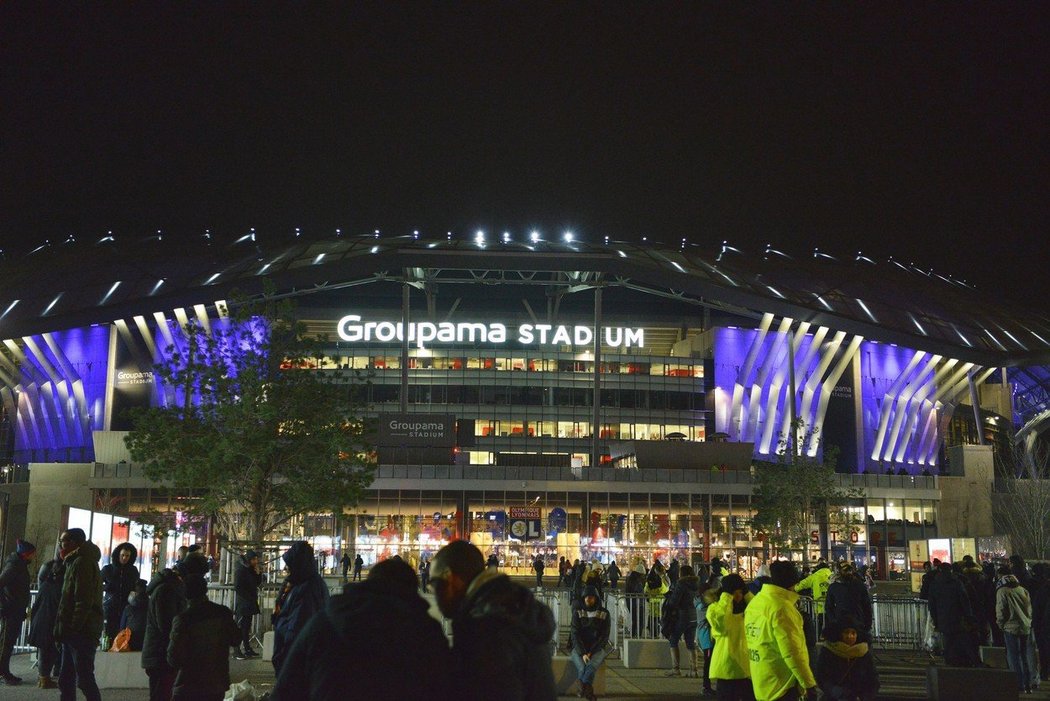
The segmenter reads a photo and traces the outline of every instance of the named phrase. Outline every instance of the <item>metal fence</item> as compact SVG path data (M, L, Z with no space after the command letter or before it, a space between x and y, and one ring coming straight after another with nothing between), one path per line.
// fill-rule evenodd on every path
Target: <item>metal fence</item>
M908 597L877 596L873 597L873 615L872 645L885 649L923 649L929 615L925 601ZM614 650L619 650L624 639L663 639L660 623L661 611L660 601L651 601L643 594L626 594L621 590L611 589L604 592L604 604L611 614L610 642ZM557 651L568 648L572 617L572 606L568 588L544 588L533 589L536 598L551 609L557 625L552 644ZM270 615L280 589L280 584L265 584L260 587L260 613L253 621L253 633L260 641L265 633L271 629ZM817 614L813 599L800 597L798 607L809 629L819 634L823 617ZM232 585L209 585L208 596L211 601L233 608L234 592ZM27 643L29 624L27 619L16 646L16 653L34 650ZM342 581L334 585L329 582L331 594L341 593ZM442 625L447 635L451 634L450 621L445 620Z

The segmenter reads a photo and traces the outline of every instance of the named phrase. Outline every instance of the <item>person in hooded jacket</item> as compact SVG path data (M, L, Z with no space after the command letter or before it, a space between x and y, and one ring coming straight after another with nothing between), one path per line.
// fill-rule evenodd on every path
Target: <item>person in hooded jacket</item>
M144 579L139 579L134 589L128 596L128 602L121 617L120 626L121 631L126 628L131 631L128 651L141 651L144 643L145 631L147 626L149 597L146 592L148 585Z
M1029 593L1020 583L1015 574L1007 574L1001 578L1001 584L996 593L996 620L1005 637L1008 664L1010 669L1016 673L1018 678L1018 688L1026 694L1032 694L1032 673L1028 648L1032 630L1032 605Z
M172 696L173 701L222 701L230 684L228 648L238 642L241 633L230 609L207 599L207 582L201 572L186 575L183 586L188 605L173 619L170 638L166 653L168 665L176 672Z
M752 701L754 696L750 675L750 662L744 627L745 611L753 597L742 577L733 573L722 578L717 600L707 607L706 616L714 643L714 648L711 658L709 677L716 682L718 698L723 701Z
M235 569L234 584L235 597L234 612L241 632L240 649L235 649L234 656L239 659L244 659L260 656L252 649L251 642L253 616L260 614L259 600L259 588L263 580L263 576L260 571L258 554L253 550L248 550L239 560Z
M870 640L873 621L873 608L870 594L864 582L859 575L853 563L848 561L837 563L837 571L827 590L825 606L827 627L839 626L839 619L848 616L855 620L860 627L856 629L862 641Z
M849 615L842 615L823 631L824 640L818 649L814 670L818 683L826 698L838 701L874 701L880 686L873 658L867 642L860 639L860 622Z
M57 688L57 683L52 676L57 670L59 651L53 635L61 594L64 571L61 558L45 562L38 574L38 592L31 609L31 621L28 642L38 648L38 688Z
M669 641L672 663L672 668L666 676L681 676L679 640L684 639L687 654L692 670L686 674L693 678L699 678L699 654L695 641L697 622L695 604L695 598L698 594L700 583L691 566L687 565L680 568L678 581L665 597L664 610L669 614L666 621L662 620L661 625L664 635Z
M621 572L615 559L614 559L606 570L609 583L610 589L616 589L619 580L621 576Z
M551 661L556 624L551 610L535 598L531 591L494 570L486 570L482 552L467 541L457 540L440 549L432 561L431 584L441 613L452 620L453 640L453 673L455 698L463 700L551 701L557 697Z
M103 601L104 621L104 630L106 638L106 648L120 629L120 620L129 595L134 589L139 579L139 570L135 564L138 555L137 550L132 544L125 542L113 548L109 563L102 568L101 574L104 596Z
M418 594L415 576L410 566L400 560L388 559L372 568L364 582L347 585L343 594L332 597L324 611L312 617L289 651L272 693L272 701L326 701L347 696L348 679L352 680L354 698L367 699L451 699L451 652L439 622L429 614L427 601Z
M94 673L95 656L103 628L102 585L99 567L101 552L98 546L89 541L81 528L66 530L60 537L60 551L63 561L63 583L53 635L61 646L60 669L58 684L62 699L74 699L77 687L83 692L87 701L102 701Z
M185 576L202 575L208 565L202 556L188 554L172 568L161 570L147 586L148 606L147 621L140 663L149 678L149 701L169 701L172 696L176 673L169 663L167 653L175 617L185 608L186 599L183 581Z
M23 680L11 673L10 662L14 646L18 638L30 604L30 577L28 567L35 555L36 549L30 542L18 539L15 551L9 555L0 574L0 683L17 686Z
M610 650L609 641L611 621L609 612L601 603L598 590L592 585L584 588L582 601L573 608L570 639L572 644L571 658L576 668L581 697L593 701L597 698L593 688L593 681L600 667Z
M329 600L329 591L316 567L312 545L305 541L297 541L281 556L288 572L277 598L271 620L273 625L274 645L272 661L275 671L279 674L286 655L297 637L312 617L326 606Z

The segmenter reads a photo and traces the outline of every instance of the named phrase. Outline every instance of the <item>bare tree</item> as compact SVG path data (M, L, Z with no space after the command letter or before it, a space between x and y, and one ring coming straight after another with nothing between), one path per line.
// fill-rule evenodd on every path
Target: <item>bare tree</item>
M1010 456L1004 456L1004 468L997 476L993 499L993 517L997 531L1010 537L1011 551L1028 559L1043 560L1050 559L1050 453L1042 443L1036 442L1026 448L1014 442Z

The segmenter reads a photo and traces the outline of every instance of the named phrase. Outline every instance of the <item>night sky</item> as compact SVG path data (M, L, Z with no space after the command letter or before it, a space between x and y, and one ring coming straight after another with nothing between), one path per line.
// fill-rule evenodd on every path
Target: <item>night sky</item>
M914 262L1034 304L1048 292L1046 234L1050 220L1050 10L1040 3L777 3L391 3L340 5L250 3L24 4L0 4L0 245L11 255L66 236L136 238L157 231L198 241L205 228L231 240L255 227L262 240L289 239L295 226L310 234L371 232L473 235L476 229L522 236L535 227L552 236L570 228L581 239L687 241L713 253L723 241L756 255L768 244L801 257L821 250Z

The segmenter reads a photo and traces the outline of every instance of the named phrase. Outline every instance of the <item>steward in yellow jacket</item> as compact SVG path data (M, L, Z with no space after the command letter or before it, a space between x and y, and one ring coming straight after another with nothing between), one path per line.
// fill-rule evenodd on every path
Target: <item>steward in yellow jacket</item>
M832 575L832 571L826 562L821 561L810 575L803 579L794 587L794 591L798 592L808 589L812 589L815 606L815 610L817 614L823 614L825 610L825 604L827 593Z
M751 697L750 664L744 625L746 608L755 596L748 591L744 580L738 575L727 575L722 580L722 587L718 599L707 607L706 617L715 643L711 659L709 677L717 680L720 693L726 687L743 687L731 698L747 698Z
M802 618L796 607L799 596L792 589L798 578L794 564L788 561L777 561L771 564L771 582L764 584L760 592L746 607L744 619L751 675L756 701L773 701L798 688L804 689L808 698L816 698L816 681L809 663L809 656L804 634Z

